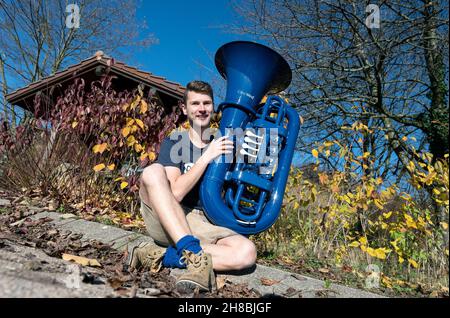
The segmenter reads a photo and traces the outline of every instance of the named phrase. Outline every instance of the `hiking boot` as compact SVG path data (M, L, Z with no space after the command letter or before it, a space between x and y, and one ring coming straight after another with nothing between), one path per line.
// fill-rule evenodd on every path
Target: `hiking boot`
M157 245L153 242L143 242L134 247L131 253L130 259L129 266L131 270L143 268L148 268L152 272L159 272L162 267L162 260L166 251L166 249Z
M187 272L180 276L177 280L176 285L178 290L185 293L193 292L197 287L202 291L209 291L216 288L216 284L211 255L202 251L196 254L190 251L185 250L183 253L182 260L184 260L187 266Z

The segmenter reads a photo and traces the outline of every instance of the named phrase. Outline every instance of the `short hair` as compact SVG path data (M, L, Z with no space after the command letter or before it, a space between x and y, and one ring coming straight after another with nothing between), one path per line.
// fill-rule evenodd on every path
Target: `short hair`
M213 93L213 89L209 83L203 81L199 81L195 80L196 81L192 81L187 84L186 89L184 93L183 100L184 104L188 103L187 102L187 97L189 92L192 91L198 93L202 93L207 95L210 96L213 101L214 101Z

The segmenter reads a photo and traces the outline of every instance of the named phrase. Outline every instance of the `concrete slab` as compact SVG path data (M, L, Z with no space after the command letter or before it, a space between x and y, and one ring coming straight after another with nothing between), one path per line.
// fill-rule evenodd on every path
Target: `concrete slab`
M384 297L379 295L345 286L334 284L328 286L324 281L262 265L258 265L253 268L238 272L226 273L225 274L230 282L238 284L246 284L266 297L292 297L315 298L319 297L358 298L373 298ZM84 240L91 239L95 239L107 244L113 245L112 247L122 251L126 248L128 248L129 253L133 247L143 242L152 240L149 236L94 222L78 219L63 219L62 214L53 212L43 212L33 216L33 218L48 217L53 219L52 223L57 227L77 233L82 234ZM173 269L170 274L176 277L183 273L183 270Z
M121 251L124 251L126 247L127 248L128 248L129 253L133 247L138 245L143 242L150 241L151 241L151 238L147 236L141 234L135 233L133 233L125 237L120 238L112 242L112 247Z
M107 244L111 244L115 240L126 237L131 234L127 231L114 227L94 222L79 219L79 220L61 225L61 228L67 230L78 233L83 234L83 240L95 239Z
M47 217L53 219L50 223L54 224L55 226L60 227L64 225L75 221L79 219L80 218L62 218L63 214L54 212L50 212L46 211L45 212L41 212L34 215L30 216L31 219L36 220Z

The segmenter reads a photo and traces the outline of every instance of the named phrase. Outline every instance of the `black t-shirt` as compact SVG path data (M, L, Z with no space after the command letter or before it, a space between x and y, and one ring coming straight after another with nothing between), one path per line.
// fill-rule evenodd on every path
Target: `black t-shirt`
M182 174L186 173L200 157L208 147L200 148L196 147L191 141L189 137L188 131L176 131L164 139L161 145L159 155L156 162L161 164L164 166L171 166L179 168ZM203 179L203 175L200 180L196 184L186 195L182 200L181 204L188 207L201 209L202 207L199 195L200 185Z

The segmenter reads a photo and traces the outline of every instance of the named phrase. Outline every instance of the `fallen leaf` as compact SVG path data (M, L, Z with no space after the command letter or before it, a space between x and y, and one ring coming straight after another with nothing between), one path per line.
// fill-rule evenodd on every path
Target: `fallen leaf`
M70 213L65 213L67 214L64 214L60 217L63 219L76 218L78 217L74 214Z
M329 273L329 269L325 268L319 268L318 271L322 273Z
M267 286L271 286L280 282L280 281L270 279L266 278L261 278L260 280L263 285Z
M101 267L101 264L95 259L91 259L87 258L64 253L63 255L62 253L62 259L68 261L73 261L78 264L85 266Z
M224 287L227 281L227 276L225 275L217 275L216 280L216 285L218 290Z

